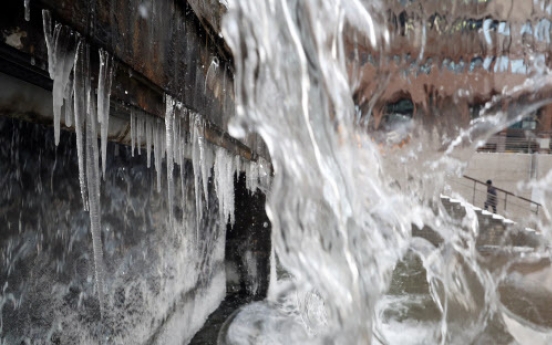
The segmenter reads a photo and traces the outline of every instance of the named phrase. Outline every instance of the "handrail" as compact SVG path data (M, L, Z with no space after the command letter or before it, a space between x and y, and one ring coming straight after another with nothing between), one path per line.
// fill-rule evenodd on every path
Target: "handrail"
M537 214L538 212L538 208L543 206L539 203L529 199L522 197L519 196L513 193L500 188L499 188L492 186L498 191L500 191L507 195L509 195L521 200L528 202L537 206ZM463 177L476 183L486 186L486 183L469 176L465 175L463 175Z
M477 148L480 151L496 151L500 148L505 151L516 151L531 152L538 151L539 145L536 137L521 137L511 136L495 135L490 138L482 145Z

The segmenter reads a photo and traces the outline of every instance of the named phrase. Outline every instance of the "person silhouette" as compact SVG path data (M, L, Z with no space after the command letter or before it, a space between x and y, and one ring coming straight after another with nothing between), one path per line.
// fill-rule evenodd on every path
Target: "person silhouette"
M492 181L488 179L486 183L487 187L487 197L486 202L483 204L486 211L490 205L493 209L493 213L496 213L497 203L497 193L496 188L492 185Z

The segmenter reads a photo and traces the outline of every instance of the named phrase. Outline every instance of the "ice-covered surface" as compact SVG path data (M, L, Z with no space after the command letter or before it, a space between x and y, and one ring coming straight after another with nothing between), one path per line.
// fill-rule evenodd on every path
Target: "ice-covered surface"
M219 205L219 212L222 216L223 222L229 222L232 226L235 220L234 217L235 198L234 191L234 178L235 174L234 157L229 155L227 151L223 148L220 147L216 149L215 174L215 183Z
M155 118L134 108L130 115L130 147L109 144L110 101L114 64L113 58L105 50L99 50L99 71L92 71L90 47L86 40L60 23L53 24L49 11L43 11L43 21L50 75L54 82L53 100L54 112L53 145L49 140L49 132L39 127L2 121L0 127L4 132L0 141L10 142L1 153L11 157L25 156L23 174L29 174L38 165L39 177L34 186L24 185L14 197L9 187L0 197L5 203L20 202L19 235L8 233L0 239L4 268L1 273L6 279L1 298L0 323L11 327L0 327L0 342L47 343L139 343L178 344L188 342L225 295L224 251L226 222L234 223L234 177L237 160L220 147L216 149L205 140L206 121L202 115L190 111L180 102L166 94L165 119ZM18 158L0 163L9 185L22 182ZM219 72L217 59L213 59L208 69L205 90ZM10 128L19 126L36 133L36 138L24 138L17 129L8 140ZM30 219L20 220L24 211L37 205L41 210ZM75 136L60 132L62 122L75 128ZM39 324L21 323L29 314L44 320ZM48 143L39 150L28 149L29 141L34 145L41 139ZM31 262L35 265L29 269L18 270ZM45 285L51 285L51 290L36 290ZM2 212L0 216L10 218L9 212ZM7 310L5 304L14 302L12 308ZM193 177L195 188L188 188ZM54 168L42 169L50 162ZM78 178L68 182L72 174ZM41 155L49 157L44 163ZM146 156L141 156L145 145ZM154 169L148 169L153 161Z
M98 122L101 126L100 130L101 136L101 151L102 175L105 175L106 156L109 128L110 101L113 73L113 59L107 51L100 49L99 54L100 64L98 85L97 92L97 110Z

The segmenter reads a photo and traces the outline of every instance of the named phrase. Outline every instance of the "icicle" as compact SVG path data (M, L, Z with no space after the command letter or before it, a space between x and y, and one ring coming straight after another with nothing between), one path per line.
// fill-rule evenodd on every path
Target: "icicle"
M141 155L141 150L142 144L144 141L146 126L146 117L143 113L141 114L136 114L135 124L136 126L136 139L137 143L138 155ZM149 164L148 167L149 169Z
M186 137L185 122L184 118L187 113L185 109L183 110L182 117L180 120L180 145L179 162L180 170L181 192L181 205L183 216L182 222L186 221L186 216L187 186L186 179L187 175L186 170L186 162L184 158L186 151Z
M161 120L162 121L158 121L158 128L159 134L158 136L159 144L161 148L161 161L163 161L166 157L166 150L165 131L165 127L163 121Z
M164 127L160 120L156 118L154 129L154 157L155 167L157 178L157 190L159 193L161 192L162 162L165 149L165 143L163 142L164 136Z
M182 133L182 117L184 112L183 109L183 104L179 102L176 104L175 115L175 127L174 140L175 138L174 147L174 156L175 164L182 166L183 164L183 157L184 153L183 148L184 141L184 136Z
M233 227L234 221L234 178L235 169L234 160L228 154L224 148L220 147L216 148L215 175L215 188L216 188L219 205L219 212L224 225L229 221Z
M205 139L204 137L205 133L205 122L201 116L197 114L196 119L198 119L198 130L200 134L197 139L198 139L200 159L201 171L204 193L205 200L208 209L208 174L206 154Z
M180 142L180 108L181 106L179 102L175 102L174 111L174 116L173 143L172 147L174 164L177 165L181 165L179 164ZM169 156L169 152L167 152L167 160Z
M92 242L93 246L96 284L100 305L100 309L103 315L103 283L104 279L103 274L103 251L101 237L101 219L100 188L101 178L99 164L99 154L96 125L96 109L90 88L86 91L87 103L87 108L85 128L86 132L86 177L89 194L89 209L91 224ZM91 80L87 80L88 86L90 81Z
M54 47L52 31L52 21L50 12L47 10L42 10L43 18L43 26L45 38L45 41L48 53L48 65L49 75L51 76L55 74L54 72L55 60Z
M144 123L145 128L146 140L147 162L147 167L150 168L151 166L151 155L152 147L153 125L153 120L151 116L147 116L146 118L145 116L145 125Z
M64 101L68 102L71 100L65 99L67 92L70 75L75 61L75 51L78 41L76 35L71 31L59 23L55 25L53 36L51 29L52 22L50 12L44 9L43 14L43 24L46 44L48 52L49 69L50 77L54 80L53 93L54 129L55 142L56 146L59 144L60 134L61 111Z
M259 174L257 162L251 161L248 163L247 172L246 185L251 194L255 193L257 188L258 188L259 183L258 178L259 180Z
M266 184L266 186L265 187L267 192L270 191L271 184L272 180L272 166L273 165L269 164L267 166Z
M187 210L186 209L187 191L186 186L187 188L186 179L186 168L185 164L184 164L180 166L180 172L181 192L181 199L182 217L182 221L183 223L186 219Z
M24 5L25 13L24 15L25 21L29 22L30 20L30 0L24 0Z
M136 117L134 109L131 110L130 120L130 124L131 128L130 127L131 139L131 156L134 157L135 146L136 142Z
M250 176L249 172L249 168L250 162L246 162L246 165L244 169L246 184L246 189L249 191L251 191Z
M260 156L258 163L258 168L259 182L264 192L268 191L270 186L270 178L271 170L270 165L267 160L261 157Z
M239 178L241 171L241 157L238 155L236 155L235 158L235 162L236 174L238 178Z
M226 183L227 189L226 195L227 197L226 205L227 203L227 211L230 218L230 223L233 228L235 221L235 199L234 180L235 168L234 161L228 156L227 172L226 170L227 175L227 179Z
M79 177L83 198L88 194L88 202L84 201L88 206L91 225L91 229L96 287L100 304L100 311L103 317L103 253L101 237L100 175L99 162L99 156L96 126L96 110L92 93L90 76L89 49L87 45L80 43L75 58L76 69L74 74L75 126L77 137L77 148L79 159ZM84 125L84 139L85 145L83 146L82 130Z
M85 181L84 158L83 137L83 127L86 109L85 96L84 98L85 90L85 75L88 71L87 69L89 64L84 53L84 45L80 42L77 49L77 53L75 56L75 67L73 87L74 91L74 107L76 142L78 158L79 179L84 209L88 211L88 198L87 189Z
M169 216L170 222L172 224L174 208L174 189L173 172L174 168L175 130L175 103L173 99L170 95L166 95L165 129L165 135L166 144L165 148L167 156L167 178L168 196Z
M199 128L198 130L199 115L194 113L193 118L190 114L190 131L192 134L192 160L194 175L194 183L196 206L196 241L199 242L199 230L202 217L203 209L203 200L200 194L201 192L200 183L201 183L200 179L202 173L200 169L199 139Z
M64 104L65 122L65 126L67 127L71 127L72 125L73 113L73 79L70 78L69 81L66 86L64 98L65 102Z
M101 146L102 168L102 174L105 181L106 159L107 144L109 129L109 123L110 101L113 71L113 60L109 53L101 49L99 50L100 66L98 85L98 92L97 96L98 100L97 104L98 106L98 121L101 125Z
M223 147L217 147L216 152L215 169L214 167L215 175L215 190L216 190L219 207L219 213L224 222L228 221L226 215L225 194L226 190L224 184L225 184L226 160L226 153Z

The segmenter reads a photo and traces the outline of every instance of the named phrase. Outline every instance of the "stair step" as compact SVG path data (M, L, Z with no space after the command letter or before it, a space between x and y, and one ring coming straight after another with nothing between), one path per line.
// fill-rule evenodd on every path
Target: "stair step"
M541 242L538 238L540 234L533 229L520 227L516 222L502 215L494 213L472 205L467 202L445 196L441 196L441 200L444 207L451 217L459 219L465 217L469 209L473 210L479 223L479 233L477 239L478 248L487 249L496 248L536 248Z

